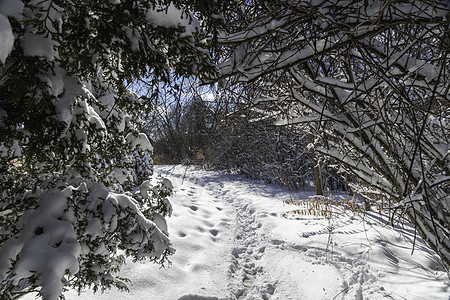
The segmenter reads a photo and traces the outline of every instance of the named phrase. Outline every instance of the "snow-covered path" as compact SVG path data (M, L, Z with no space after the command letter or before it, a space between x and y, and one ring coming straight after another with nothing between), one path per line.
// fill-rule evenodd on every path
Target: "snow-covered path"
M312 260L304 253L309 249L296 245L291 245L283 239L272 235L272 230L275 229L283 211L276 207L283 203L280 197L289 196L283 190L275 187L265 187L252 181L246 180L239 176L232 176L210 173L209 176L189 178L222 201L230 206L234 214L233 232L227 234L233 237L229 256L230 262L228 277L228 292L224 295L226 299L330 299L341 291L343 283L335 267L331 265L324 265L316 263L316 259ZM327 274L326 280L321 279L319 274ZM262 202L258 206L258 200Z
M156 168L158 172L172 180L176 193L172 199L174 214L168 221L170 238L176 251L168 268L162 269L147 262L127 263L121 274L131 280L130 293L120 293L114 290L96 295L85 291L79 296L73 291L66 292L66 299L150 299L154 300L281 299L439 299L450 300L450 289L448 276L439 268L436 257L418 238L414 255L410 255L414 232L406 226L401 234L390 227L379 223L380 216L375 213L363 216L346 211L332 218L302 214L289 213L298 208L282 201L307 199L310 193L290 193L282 188L267 185L235 175L228 175L179 166L164 166Z

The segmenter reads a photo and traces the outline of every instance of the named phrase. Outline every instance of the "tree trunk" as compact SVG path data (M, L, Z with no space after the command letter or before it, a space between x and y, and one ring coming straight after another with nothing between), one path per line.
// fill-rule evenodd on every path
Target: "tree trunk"
M317 154L314 148L311 148L312 159L313 163L314 176L315 184L316 195L323 195L322 182L321 175L321 171L319 163L317 156ZM310 134L309 137L310 142L313 142L313 138Z

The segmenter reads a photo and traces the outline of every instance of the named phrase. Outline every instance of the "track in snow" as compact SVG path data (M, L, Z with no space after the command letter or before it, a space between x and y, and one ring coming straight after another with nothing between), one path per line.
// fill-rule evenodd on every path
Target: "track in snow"
M359 275L369 273L360 262L356 259L345 259L336 254L331 254L326 250L320 248L308 247L275 238L262 228L268 218L275 222L281 218L281 214L255 208L252 199L265 198L270 198L271 194L259 194L258 186L254 186L247 181L242 181L242 177L221 175L221 182L213 178L190 178L188 174L183 183L187 185L194 183L202 186L210 194L224 205L230 205L234 211L235 217L233 240L230 257L228 292L225 299L246 299L250 300L263 299L297 299L301 297L305 299L323 299L330 299L342 293L350 299L359 299L365 285L372 286L373 282ZM326 235L330 232L323 225L320 229L304 233L306 237L317 235ZM328 273L328 276L335 278L333 282L326 282L321 277L320 272ZM281 275L283 280L282 287L277 292L278 279ZM327 257L333 255L340 262L335 264ZM165 173L173 178L178 173ZM292 290L296 290L296 294L291 294ZM293 262L291 256L297 257ZM369 275L370 279L376 277ZM303 277L298 277L300 272ZM346 266L341 269L342 264Z
M377 216L369 214L370 224L359 217L354 218L345 214L332 220L294 215L290 218L283 217L287 212L296 208L282 203L292 197L297 200L306 199L312 193L302 192L293 194L280 187L267 185L238 176L205 171L194 167L172 166L157 167L157 172L171 179L177 192L171 199L174 208L172 217L167 219L170 237L176 252L171 258L173 264L163 269L146 261L126 264L119 275L131 279L130 293L123 293L113 290L98 295L86 290L79 297L75 291L66 292L66 300L106 299L111 300L137 300L141 299L164 300L237 300L338 299L343 300L382 299L435 300L449 300L450 285L444 272L440 270L435 256L419 238L417 242L414 257L410 255L413 236L411 228L406 226L403 235L384 224L375 224ZM32 300L33 296L27 296L24 300Z

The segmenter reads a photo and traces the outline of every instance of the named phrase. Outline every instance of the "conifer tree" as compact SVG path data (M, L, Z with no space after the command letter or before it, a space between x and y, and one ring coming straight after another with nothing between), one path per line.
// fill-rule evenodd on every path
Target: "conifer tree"
M136 260L147 258L162 265L172 252L164 217L170 215L171 208L167 198L172 192L170 181L163 179L150 179L149 171L135 166L143 160L150 164L151 145L146 135L141 132L140 112L151 108L150 102L127 90L127 83L144 77L153 81L155 92L171 71L178 75L205 74L212 71L207 45L214 37L219 20L211 17L219 8L219 4L208 1L148 1L126 0L94 1L37 0L8 0L0 2L0 293L6 298L15 298L30 292L36 292L45 299L57 299L66 287L103 289L113 286L126 290L124 280L114 276L129 255ZM138 183L142 185L136 193L125 192Z

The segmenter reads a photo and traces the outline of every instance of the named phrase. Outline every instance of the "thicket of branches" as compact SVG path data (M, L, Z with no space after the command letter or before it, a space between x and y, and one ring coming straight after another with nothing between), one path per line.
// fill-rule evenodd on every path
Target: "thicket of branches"
M444 1L342 1L257 1L244 1L229 15L229 31L223 34L219 41L226 50L220 67L224 85L258 86L258 95L251 100L254 107L272 105L268 113L278 115L277 125L310 124L317 139L321 141L314 150L339 162L339 170L356 178L352 185L363 197L378 194L392 215L408 216L422 236L448 264L450 260L450 158L449 154L450 124L450 60L449 3Z
M324 189L338 190L346 189L345 185L333 168L329 167L325 157L317 157L314 164L313 153L308 147L311 142L307 129L280 127L274 125L274 119L266 117L265 112L255 110L242 100L245 95L216 87L206 88L194 80L180 79L174 86L165 88L165 93L160 94L155 102L156 108L148 117L147 133L153 140L155 160L157 164L199 164L206 168L212 168L245 175L269 183L283 185L293 190L314 188L315 180L314 165L318 164L318 189L322 195ZM135 87L141 91L145 91L145 83Z

